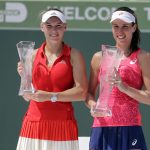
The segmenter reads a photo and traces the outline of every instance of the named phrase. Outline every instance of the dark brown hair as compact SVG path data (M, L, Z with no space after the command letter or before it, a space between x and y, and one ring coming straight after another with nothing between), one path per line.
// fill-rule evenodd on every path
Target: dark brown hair
M138 25L137 17L134 11L131 9L127 7L120 7L115 10L116 11L126 11L133 15L135 18L135 24L134 22L132 23L133 25L136 24L136 29L134 33L133 34L132 40L131 41L130 50L130 54L133 52L138 50L139 49L140 41L140 31Z

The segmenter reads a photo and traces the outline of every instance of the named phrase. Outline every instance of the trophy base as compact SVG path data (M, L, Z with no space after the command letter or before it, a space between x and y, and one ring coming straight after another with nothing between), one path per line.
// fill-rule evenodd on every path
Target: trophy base
M24 93L35 93L35 90L23 90Z
M23 96L25 93L31 93L29 94L35 93L35 90L20 90L18 94L19 96Z
M107 117L112 116L112 112L110 108L104 107L105 108L102 107L100 108L96 108L93 110L96 115L103 117L106 117L109 116Z

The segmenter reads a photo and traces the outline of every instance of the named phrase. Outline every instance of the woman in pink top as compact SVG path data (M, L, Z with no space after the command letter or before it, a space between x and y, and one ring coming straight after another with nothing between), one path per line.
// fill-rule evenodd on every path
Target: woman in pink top
M91 110L91 114L94 118L91 135L89 149L92 150L147 150L143 133L141 125L141 115L139 109L139 103L150 104L150 69L148 69L150 65L150 54L144 51L139 48L140 38L140 32L138 27L137 18L133 10L127 7L120 7L113 13L111 18L112 30L113 36L116 42L115 46L123 52L123 58L119 66L118 71L114 68L115 76L110 76L109 81L110 85L113 85L110 96L108 104L112 111L112 115L107 117L102 114L98 114L93 111L93 109L96 105L95 97L98 85L101 79L101 71L104 67L101 63L102 57L102 53L100 52L95 53L91 61L91 69L89 85L88 94L86 102ZM145 89L142 88L144 85ZM102 94L98 96L101 97Z
M32 80L33 85L36 90L35 93L24 93L24 98L29 100L29 107L25 115L22 126L17 146L17 150L79 150L78 139L78 132L77 123L74 114L74 110L72 104L73 101L80 101L84 100L86 96L87 88L86 72L85 63L82 54L76 49L71 47L63 41L64 36L67 26L65 15L60 10L56 9L50 9L43 12L41 20L41 30L45 36L45 40L42 44L38 49L34 51L33 59ZM23 66L19 61L18 66L18 72L20 75L23 70Z

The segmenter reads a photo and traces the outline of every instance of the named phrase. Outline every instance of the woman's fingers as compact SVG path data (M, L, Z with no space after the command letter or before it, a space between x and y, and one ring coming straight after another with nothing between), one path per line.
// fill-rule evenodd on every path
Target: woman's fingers
M17 71L20 76L21 76L21 75L23 71L23 66L21 62L18 62L17 65Z

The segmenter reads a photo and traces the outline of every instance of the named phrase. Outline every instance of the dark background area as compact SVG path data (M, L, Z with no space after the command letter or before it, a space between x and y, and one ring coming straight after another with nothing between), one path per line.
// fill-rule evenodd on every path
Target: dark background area
M16 47L16 43L20 41L35 41L35 48L38 48L43 41L44 41L44 37L42 31L26 31L16 30L18 31L12 30L0 30L0 39L1 43L0 50L0 65L1 70L0 72L1 76L0 78L1 82L0 102L0 150L15 150L23 117L28 105L28 102L25 102L22 98L18 96L18 92L20 85L20 78L16 71L17 67L17 63L19 59ZM108 44L113 45L114 43L111 32L93 32L67 31L65 35L65 42L75 48L79 49L83 54L86 61L87 73L89 77L90 60L95 52L100 50L101 44ZM78 121L79 129L79 136L89 136L91 128L92 122L92 117L90 116L89 109L85 106L84 102L74 102L73 104L75 108L75 114ZM148 149L150 149L150 133L149 126L150 128L149 115L149 106L141 104L140 106L142 115L143 124L143 128L145 136L147 143ZM150 51L150 47L149 43L150 33L142 33L142 37L141 46L144 50Z

